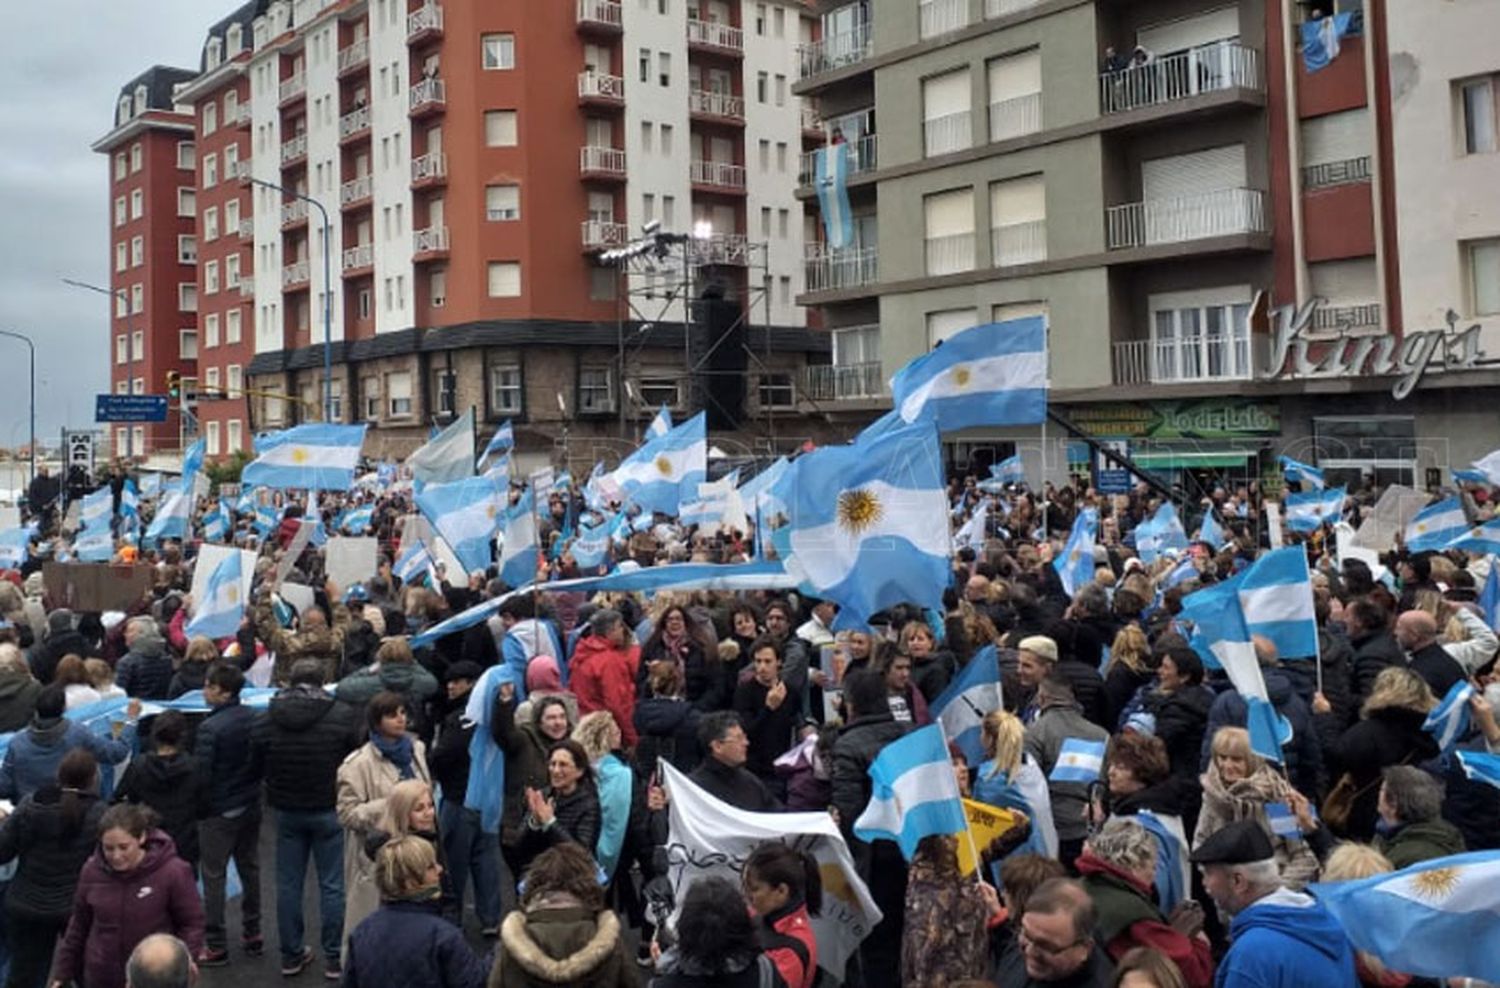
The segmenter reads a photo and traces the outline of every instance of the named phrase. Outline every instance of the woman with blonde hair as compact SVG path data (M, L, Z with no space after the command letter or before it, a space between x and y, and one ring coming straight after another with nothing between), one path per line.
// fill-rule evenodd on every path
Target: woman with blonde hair
M1305 839L1278 834L1268 814L1268 804L1280 803L1289 811L1306 800L1293 789L1285 777L1251 750L1249 732L1243 728L1225 727L1216 732L1211 742L1211 759L1208 769L1201 777L1203 800L1192 842L1194 850L1230 823L1242 820L1255 820L1271 841L1282 883L1298 892L1318 875L1318 859Z
M902 626L899 636L898 647L901 654L911 658L911 683L922 694L925 701L929 704L936 700L951 680L955 672L955 660L952 651L939 646L934 631L922 620L912 620Z
M433 844L434 853L441 863L442 853L431 787L425 782L413 779L397 783L386 798L384 814L377 828L365 834L353 876L346 873L346 894L345 927L346 936L378 907L380 899L376 879L376 859L381 848L395 839L415 835Z
M1329 857L1323 868L1322 878L1324 882L1355 881L1394 871L1394 867L1384 855L1370 845L1354 842L1347 842L1340 845ZM1378 958L1364 951L1356 951L1356 973L1360 983L1367 988L1404 988L1413 978L1409 975L1389 971Z
M1427 683L1416 673L1405 667L1391 666L1380 671L1361 711L1361 720L1346 730L1326 755L1329 777L1334 780L1333 788L1323 805L1323 816L1334 834L1368 843L1374 836L1378 810L1378 799L1383 768L1398 764L1418 764L1439 755L1438 745L1422 725L1437 701Z
M1026 842L1018 849L1056 858L1058 845L1046 779L1038 765L1024 753L1024 728L1019 718L1007 711L999 709L987 714L981 725L981 742L987 757L975 774L972 784L974 799L982 803L1024 813L1030 822L1031 829Z
M595 847L586 849L592 851L607 877L612 878L619 863L629 827L635 788L635 778L632 769L617 753L621 748L622 733L612 713L600 710L582 717L572 732L572 738L580 744L589 758L594 774L600 807L600 827Z
M1151 667L1152 652L1144 632L1138 624L1126 624L1115 636L1110 646L1110 658L1105 671L1103 688L1104 726L1112 732L1123 727L1120 723L1121 715L1139 689L1154 680L1154 671Z

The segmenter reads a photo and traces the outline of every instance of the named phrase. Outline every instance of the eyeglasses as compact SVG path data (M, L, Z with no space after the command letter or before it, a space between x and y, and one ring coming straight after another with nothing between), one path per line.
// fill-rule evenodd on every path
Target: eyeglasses
M1088 938L1079 939L1061 947L1034 940L1023 930L1018 931L1017 938L1018 945L1022 950L1033 948L1038 952L1052 957L1056 957L1076 947L1088 942Z

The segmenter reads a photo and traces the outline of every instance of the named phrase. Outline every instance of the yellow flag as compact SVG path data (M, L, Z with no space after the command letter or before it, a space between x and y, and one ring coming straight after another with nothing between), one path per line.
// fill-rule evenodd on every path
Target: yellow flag
M957 851L961 873L966 876L973 874L977 866L975 855L976 851L980 853L994 840L1022 822L1025 816L1018 812L999 808L965 798L963 805L968 824L968 836L959 835Z

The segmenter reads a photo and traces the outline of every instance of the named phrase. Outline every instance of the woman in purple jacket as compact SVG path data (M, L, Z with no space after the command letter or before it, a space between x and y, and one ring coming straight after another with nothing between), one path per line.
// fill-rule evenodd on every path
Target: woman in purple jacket
M124 988L126 963L133 948L153 933L169 933L183 940L195 957L204 949L204 912L190 866L177 857L172 839L154 827L154 813L141 805L121 804L111 807L100 820L100 845L81 870L70 921L53 961L50 986L57 988L75 980L87 988Z

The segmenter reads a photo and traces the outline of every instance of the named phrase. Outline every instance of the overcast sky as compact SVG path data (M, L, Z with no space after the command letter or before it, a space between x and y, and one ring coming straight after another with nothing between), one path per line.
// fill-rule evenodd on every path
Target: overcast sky
M109 130L116 98L123 84L155 63L195 68L207 27L233 8L199 0L52 0L42 3L5 3L7 20L0 49L0 131L7 135L0 156L0 329L28 334L37 344L38 433L54 442L63 426L92 428L94 395L108 388L109 299L63 285L63 276L108 287L110 274L107 158L90 151L90 144ZM26 439L28 382L25 344L0 336L0 447L23 445Z

